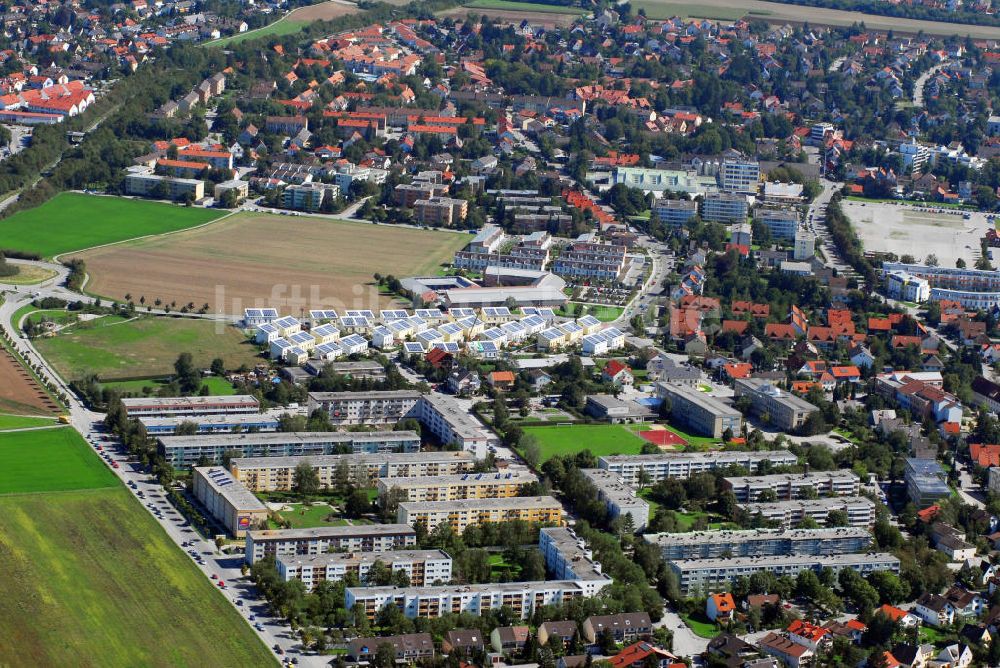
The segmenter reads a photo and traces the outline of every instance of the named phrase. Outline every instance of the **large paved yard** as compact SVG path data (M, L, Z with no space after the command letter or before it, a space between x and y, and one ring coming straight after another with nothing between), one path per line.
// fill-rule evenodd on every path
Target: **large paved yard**
M177 302L209 303L214 311L238 315L248 306L272 306L287 314L298 315L301 308L380 308L392 303L388 297L380 296L371 277L376 273L401 277L428 273L432 274L472 238L465 234L340 221L315 217L244 213L201 228L165 237L143 239L113 247L97 249L83 254L91 278L87 288L90 292L120 298L126 293Z
M957 260L962 257L970 267L980 255L980 239L991 226L983 213L973 212L968 220L964 218L965 212L958 210L946 210L940 214L933 206L921 207L883 202L864 202L844 200L842 206L863 244L864 250L912 255L917 262L922 262L930 254L935 254L941 266L954 267Z

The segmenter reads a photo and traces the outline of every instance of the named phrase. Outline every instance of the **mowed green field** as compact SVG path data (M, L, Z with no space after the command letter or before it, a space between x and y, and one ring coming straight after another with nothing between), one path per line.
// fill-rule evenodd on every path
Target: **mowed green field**
M584 15L588 12L580 7L547 4L543 3L524 2L520 2L516 0L473 0L462 4L466 7L471 8L504 10L525 11L560 14Z
M588 449L596 456L619 454L639 454L645 441L623 425L568 425L564 426L549 426L525 427L524 431L538 439L543 461L555 456L578 453Z
M0 222L0 248L33 253L46 257L143 236L174 231L196 226L218 218L223 212L156 202L72 193L61 193L38 207L20 212Z
M228 368L237 368L244 363L252 365L257 361L257 351L235 327L204 320L158 316L141 316L128 322L116 316L107 316L89 325L81 324L61 332L55 337L35 340L37 349L67 380L78 379L92 372L103 378L145 377L172 374L174 363L180 353L190 351L197 366L207 369L214 357L222 357Z
M276 663L254 632L122 487L97 490L0 497L0 558L4 566L4 577L0 579L0 633L3 665L44 666L270 666Z
M144 394L143 389L148 388L148 393L155 394L158 389L167 383L167 379L155 378L102 383L102 387L106 387L116 389L123 393L138 395ZM216 396L230 396L236 394L236 390L231 382L221 377L204 377L202 381L202 387L208 387L209 394Z
M62 428L0 433L0 494L9 494L90 489L115 486L118 480L94 453L90 451L90 447L75 430L67 426Z
M21 415L0 414L0 430L9 430L52 425L56 424L55 419L51 418Z

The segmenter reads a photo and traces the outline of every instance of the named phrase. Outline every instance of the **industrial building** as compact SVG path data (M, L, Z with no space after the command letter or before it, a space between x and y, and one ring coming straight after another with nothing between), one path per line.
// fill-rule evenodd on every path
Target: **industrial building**
M389 552L416 546L416 534L411 526L397 524L374 524L300 529L248 531L246 536L245 561L250 565L268 556L314 555L335 551L362 552Z
M420 445L420 435L411 431L381 431L377 432L286 432L206 435L200 436L165 436L158 439L158 450L175 469L190 468L203 458L215 462L220 462L226 452L238 457L279 457L325 455L354 452L359 453L418 452Z
M248 530L266 523L268 512L267 507L223 467L195 467L193 471L192 479L194 496L213 518L219 522L235 537L242 538Z
M321 487L334 487L337 467L347 464L352 479L371 482L378 478L389 478L451 475L472 471L476 461L471 453L462 451L387 453L367 453L307 456L235 458L230 462L230 469L235 477L255 493L292 490L295 467L306 461L317 471Z
M399 504L397 515L397 522L414 526L421 522L430 532L442 524L449 524L456 534L461 534L471 525L507 522L517 520L527 522L559 525L562 521L562 505L551 496L468 499L453 501L439 501L405 502Z
M742 415L738 410L718 399L689 386L680 386L661 382L656 384L657 396L670 401L671 411L671 419L690 430L719 440L727 429L733 434L739 434L742 426Z
M317 584L324 581L341 581L348 575L353 575L362 583L367 583L370 570L377 561L393 572L402 571L407 574L410 586L423 586L438 582L446 582L452 579L452 558L442 550L404 550L387 552L342 552L301 555L282 555L277 557L276 564L279 575L285 582L296 578L304 583L307 591L312 591Z
M509 472L471 473L458 475L403 478L378 478L377 485L379 497L384 498L390 489L397 488L406 494L402 501L416 502L427 501L452 501L464 499L485 499L517 497L522 488L537 481L535 475L527 471L518 470Z
M652 483L658 482L666 478L687 478L695 474L733 466L740 466L755 472L762 463L773 467L792 466L798 464L798 458L786 450L775 451L741 451L670 453L665 453L650 455L612 455L598 458L598 468L620 475L625 483L633 486L638 485L640 471L647 475Z

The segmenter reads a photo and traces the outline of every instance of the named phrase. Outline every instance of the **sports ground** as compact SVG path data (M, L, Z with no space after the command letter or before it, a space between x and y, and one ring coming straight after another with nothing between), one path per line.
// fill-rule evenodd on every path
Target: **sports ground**
M0 634L4 665L142 666L274 665L268 651L225 600L219 596L73 430L67 428L0 434L0 554L5 575L0 580Z
M87 324L75 325L50 338L37 339L34 346L67 380L77 379L92 373L103 379L161 376L173 373L173 365L180 353L191 352L196 367L207 368L215 357L222 357L228 368L237 368L243 364L253 365L257 360L257 349L234 327L211 321L163 316L142 316L129 320L114 316L108 316Z
M580 424L539 427L525 427L524 432L538 439L542 462L554 456L571 455L587 450L596 456L602 456L616 454L639 454L645 441L624 425L608 425Z
M17 213L5 220L0 221L0 248L38 254L44 257L51 257L64 253L153 234L162 234L202 224L223 215L223 211L203 209L142 200L71 193L60 193L40 206Z
M213 311L240 315L245 307L271 306L286 314L298 314L302 308L383 308L392 303L391 297L380 295L372 277L375 272L399 277L434 273L470 240L466 234L343 221L311 216L289 216L244 212L208 226L164 237L152 237L83 253L90 277L87 288L92 293L119 298L126 293L182 303L209 304Z

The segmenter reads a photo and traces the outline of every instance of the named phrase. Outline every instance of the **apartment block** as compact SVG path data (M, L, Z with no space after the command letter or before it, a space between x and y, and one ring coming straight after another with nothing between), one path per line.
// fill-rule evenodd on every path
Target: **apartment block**
M481 423L465 409L451 396L434 393L422 396L416 406L415 416L427 430L435 436L439 442L446 445L456 444L464 450L471 452L477 457L483 458L487 456L490 447L495 447L500 444L499 437L490 429Z
M268 515L268 508L244 486L222 467L195 467L193 471L192 479L194 496L210 515L224 526L230 534L237 538L242 538L249 529L266 522Z
M904 475L909 499L920 509L927 507L939 500L951 496L951 489L947 483L947 474L936 460L920 458L907 458L905 462Z
M545 560L547 573L556 580L574 580L580 582L584 588L587 596L593 596L612 583L611 579L603 573L601 565L593 558L593 554L586 546L585 542L570 529L561 527L541 528L539 539L539 548Z
M784 431L793 431L803 426L810 414L820 410L805 400L779 388L766 379L746 378L748 379L737 379L734 384L735 397L747 396L751 402L751 412L758 416L767 416L770 424Z
M416 417L415 409L421 396L419 392L412 390L391 390L389 391L355 392L310 392L308 400L308 409L310 413L317 409L321 409L329 414L331 423L335 425L367 425L394 424L407 417Z
M749 205L746 196L732 193L707 193L703 199L701 207L701 218L707 222L732 223L741 223L746 221L749 209Z
M642 531L648 523L650 515L650 505L638 495L635 489L625 484L619 475L600 469L581 469L581 473L596 487L599 500L603 501L608 511L609 518L613 520L619 517L630 517L636 531Z
M172 200L180 200L188 197L196 202L204 197L204 182L197 179L179 178L159 175L151 173L130 173L125 178L125 190L127 194L150 197L162 195Z
M405 502L399 504L396 518L398 523L414 526L421 522L430 532L443 524L449 524L456 534L461 534L470 526L481 524L500 523L518 520L526 522L558 525L562 523L562 505L551 496L466 499L454 501L439 501Z
M129 418L146 417L195 416L222 414L235 414L258 413L260 409L259 401L251 395L235 395L229 396L165 397L122 398L121 402Z
M738 557L797 555L821 555L844 554L865 551L873 539L866 529L858 527L843 528L736 530L649 534L643 537L649 544L659 547L665 560L702 559L723 558L727 556Z
M653 220L662 224L675 228L683 227L698 214L698 205L694 200L686 199L679 200L661 199L654 204L651 214Z
M761 494L768 490L774 492L777 500L793 500L813 495L818 496L858 496L860 489L860 480L857 475L847 469L831 471L796 474L779 474L756 476L741 476L724 478L725 485L732 490L738 502L758 502Z
M478 616L489 610L497 610L503 607L510 608L517 617L527 619L539 606L562 605L574 599L586 597L585 589L578 581L537 581L525 582L455 585L407 588L387 587L347 588L345 594L345 607L349 609L360 603L370 620L374 620L376 614L387 605L396 605L407 618L435 618L451 613L466 613Z
M552 271L556 274L578 278L586 278L600 280L617 280L622 274L625 268L626 248L620 245L589 241L574 241L553 263Z
M371 567L379 562L393 572L404 571L410 580L409 586L423 586L438 582L446 582L452 579L452 557L440 550L404 550L387 552L342 552L305 555L283 555L277 557L276 564L279 575L285 581L296 579L303 581L307 592L323 581L340 581L351 574L360 582L367 584Z
M442 226L451 226L464 220L468 212L468 202L462 199L443 197L436 197L416 200L413 205L416 222L427 225Z
M640 471L644 472L653 483L668 478L686 478L698 473L710 472L718 468L740 466L752 471L757 471L760 465L765 463L771 466L792 466L798 464L798 458L786 450L756 452L746 451L666 453L652 455L616 455L600 457L598 461L598 467L621 476L626 484L634 486L638 485Z
M390 552L415 546L416 534L412 527L399 524L380 524L313 528L301 529L248 531L246 536L245 561L251 565L268 556L316 555L331 552Z
M293 184L286 187L282 194L282 206L287 209L311 212L319 211L325 198L329 198L331 201L339 196L340 190L338 185L313 182L297 185Z
M656 384L657 396L670 401L671 409L671 419L695 433L719 439L727 429L733 434L739 434L742 426L742 414L731 406L692 387L675 385L660 382Z
M436 184L425 182L420 183L406 184L398 184L394 190L394 200L397 205L403 207L412 208L416 201L429 199L433 197L444 196L448 195L448 185Z
M188 468L204 457L213 462L221 462L225 452L238 453L238 457L276 457L309 456L354 453L418 452L421 440L420 435L411 431L380 431L376 432L281 432L234 434L215 434L192 436L163 436L158 439L158 450L174 468Z
M752 195L757 193L760 180L760 166L757 161L739 160L733 160L727 159L722 162L718 176L719 186L722 191Z
M194 424L197 435L218 434L274 432L280 428L279 416L285 411L270 411L262 413L231 413L196 416L142 417L137 418L150 436L161 436L174 435L177 429L182 426L187 427Z
M235 458L230 462L230 469L234 476L255 493L293 490L294 468L306 461L317 471L321 487L334 487L337 468L347 465L352 480L359 481L364 486L378 478L391 478L446 475L451 475L472 471L476 461L471 453L463 451L453 452L369 453L308 456Z
M793 209L769 207L761 207L755 211L755 220L769 229L772 237L776 239L794 241L800 222L800 213Z
M787 528L798 525L808 517L820 524L826 523L830 512L837 511L847 512L849 525L855 527L872 527L876 518L875 503L865 497L832 497L813 499L789 500L770 503L744 503L739 506L751 516L759 515L769 521L780 522L783 527Z
M458 475L405 478L378 478L377 483L379 498L384 497L390 489L397 488L405 493L405 498L400 501L416 502L429 501L453 501L465 499L485 499L517 497L523 487L538 481L531 472L518 470L509 472L471 473Z
M882 268L885 274L903 272L913 277L927 281L930 287L929 300L950 300L959 302L964 308L975 310L980 309L988 309L1000 303L1000 271L884 262Z
M727 590L732 581L741 576L747 577L759 572L769 572L779 577L785 575L795 577L802 571L811 570L817 573L828 567L836 573L848 567L864 576L879 571L887 571L898 574L900 563L895 556L885 553L868 553L864 554L843 554L827 556L794 555L786 556L724 558L718 559L672 560L668 565L677 577L682 594L686 596Z

